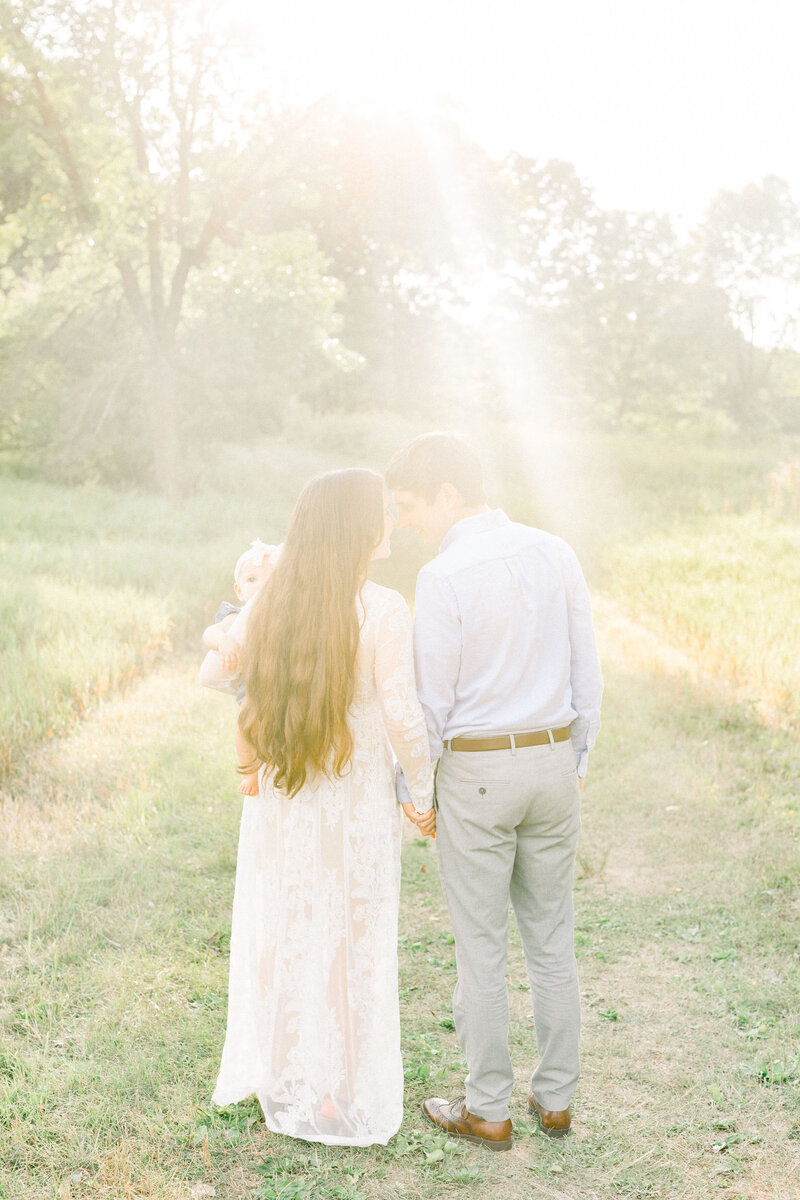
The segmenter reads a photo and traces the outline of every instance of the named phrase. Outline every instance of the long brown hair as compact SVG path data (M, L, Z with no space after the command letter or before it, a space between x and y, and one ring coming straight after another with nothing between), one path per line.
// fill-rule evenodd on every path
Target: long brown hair
M300 494L290 521L282 553L274 571L258 595L249 618L243 655L246 696L239 715L239 727L255 752L251 770L260 762L274 770L273 785L293 797L308 779L319 773L341 777L350 760L354 744L348 722L348 709L353 699L359 630L356 600L372 555L384 533L383 481L371 470L357 468L326 473L311 480Z

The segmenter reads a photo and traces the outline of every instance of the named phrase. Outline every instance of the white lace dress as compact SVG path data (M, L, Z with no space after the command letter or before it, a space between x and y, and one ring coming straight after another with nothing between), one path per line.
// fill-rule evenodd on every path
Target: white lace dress
M342 780L317 779L290 799L272 788L268 774L262 769L260 795L244 799L233 906L227 1033L213 1102L224 1106L256 1094L269 1128L278 1133L329 1144L352 1145L385 1144L401 1126L403 1094L398 995L397 929L400 877L401 812L395 798L393 754L399 759L417 811L430 809L433 789L426 728L415 689L410 615L401 595L367 581L358 610L363 619L358 655L356 691L350 715L355 748L350 768ZM200 679L211 686L223 686L218 657L210 653ZM247 609L233 626L233 635L241 640Z

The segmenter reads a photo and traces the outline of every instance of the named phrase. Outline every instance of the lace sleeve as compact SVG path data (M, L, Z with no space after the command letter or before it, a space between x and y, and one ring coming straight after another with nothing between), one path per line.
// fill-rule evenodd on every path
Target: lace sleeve
M433 781L424 716L417 696L413 660L411 616L401 596L395 592L379 617L376 633L374 679L383 714L384 723L393 749L403 771L410 796L417 812L425 812L431 808L433 801Z

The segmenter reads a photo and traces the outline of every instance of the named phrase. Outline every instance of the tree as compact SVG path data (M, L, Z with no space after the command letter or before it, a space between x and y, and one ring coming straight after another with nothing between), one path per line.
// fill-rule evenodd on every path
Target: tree
M569 309L569 330L564 331L576 363L579 381L591 409L604 423L654 427L696 418L718 408L726 358L738 338L729 321L724 294L711 281L694 279L689 259L668 218L655 214L636 214L614 211L602 214L593 232L588 271L572 279L565 294Z
M727 297L732 321L741 334L736 354L729 361L725 389L726 403L736 417L747 422L770 417L785 405L786 366L797 340L800 294L800 212L787 183L770 175L759 184L750 184L739 192L722 191L714 198L693 238L698 274L721 288Z
M139 430L155 482L164 491L175 490L183 428L194 420L195 389L187 372L186 345L197 341L204 315L196 307L190 319L187 304L195 276L215 270L219 291L226 249L235 257L269 237L270 187L281 156L280 138L291 138L291 119L277 124L262 96L242 97L240 80L246 77L246 39L205 0L42 0L25 4L10 0L6 25L8 42L3 79L4 106L26 138L26 154L36 162L36 184L19 210L15 236L4 221L6 235L5 279L23 255L38 260L28 268L29 289L5 360L24 344L35 379L24 371L23 399L42 401L69 378L78 379L66 424L74 441L108 425L112 417ZM324 262L307 243L277 242L289 259L274 266L277 274L300 258L303 271L317 274L317 286L303 290L311 312L302 324L321 348L334 331L335 296L324 281ZM49 352L42 357L42 338L31 336L33 322L44 334ZM135 405L135 414L118 412L122 401ZM89 364L83 356L95 341Z
M505 272L510 299L523 309L556 307L563 302L566 291L573 281L588 274L591 268L593 244L602 215L589 188L582 182L572 164L556 159L541 162L513 153L501 164L500 175L505 198L508 234L501 244L497 263Z
M548 393L547 403L610 425L654 426L668 424L715 409L724 374L724 360L736 335L729 322L724 295L712 280L699 280L668 218L654 214L602 210L570 164L558 161L538 162L513 155L503 166L510 223L515 232L506 269L506 302L518 329L511 335L516 361L525 360L522 347L528 345L526 374Z
M331 271L343 284L341 340L364 360L364 369L356 376L329 377L317 392L316 407L379 407L440 412L463 395L465 362L469 333L461 317L469 302L470 278L476 265L503 234L503 215L496 169L486 154L446 121L433 118L424 126L403 114L376 114L368 118L342 112L331 103L320 103L299 130L290 151L286 177L292 184L285 203L313 234L329 261Z

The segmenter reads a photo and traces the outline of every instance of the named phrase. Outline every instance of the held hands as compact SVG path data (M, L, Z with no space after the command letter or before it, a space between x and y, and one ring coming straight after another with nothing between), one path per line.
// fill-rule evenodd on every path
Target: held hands
M417 826L424 837L430 837L435 839L436 817L435 809L432 806L427 812L420 814L415 809L413 803L408 802L402 804L402 808L410 821Z
M395 787L397 799L409 820L418 827L424 837L430 837L435 839L436 813L433 807L421 814L417 812L411 799L403 772L398 761L395 765Z

